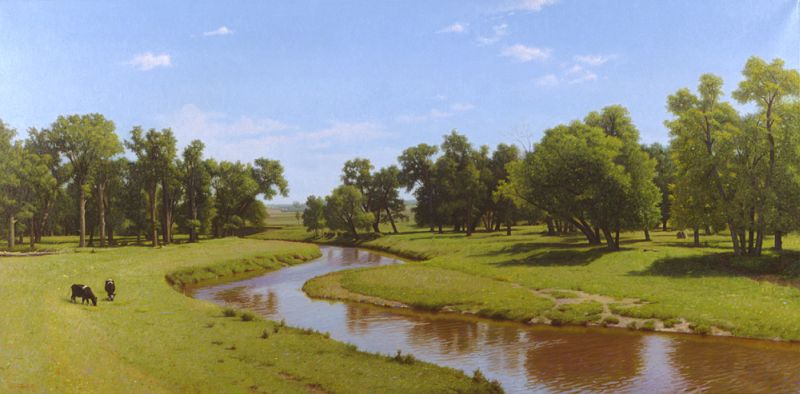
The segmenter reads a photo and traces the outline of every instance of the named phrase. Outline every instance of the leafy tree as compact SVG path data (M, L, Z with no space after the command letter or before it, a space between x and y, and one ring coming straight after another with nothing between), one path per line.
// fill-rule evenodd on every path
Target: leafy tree
M18 203L17 198L17 190L20 184L19 173L19 151L13 140L16 134L16 130L10 128L0 120L0 212L7 218L8 228L8 247L12 249L15 245L15 232L14 234L16 220L14 215Z
M783 60L776 59L769 63L757 57L751 57L747 62L743 71L745 79L741 81L737 90L733 92L733 98L742 104L751 103L756 105L758 109L756 125L765 136L768 147L768 166L764 175L763 187L768 196L767 201L772 201L776 204L775 209L780 213L785 210L782 199L775 199L777 190L775 178L787 164L780 153L794 154L796 144L789 149L779 144L783 142L797 142L792 139L780 139L776 134L776 125L780 123L782 119L779 109L782 103L789 99L797 99L800 94L800 74L797 70L785 69ZM768 206L764 203L759 203L755 209L756 225L758 233L756 243L757 253L760 253L764 233L767 228ZM786 229L778 225L775 229L775 250L782 250L782 234Z
M429 226L432 232L436 226L442 232L442 222L440 212L440 186L437 179L437 171L433 157L438 153L438 147L424 144L419 145L405 149L398 159L401 167L399 182L409 192L413 190L418 205L413 209L417 226Z
M315 238L319 236L319 231L324 228L325 224L324 223L325 201L319 197L311 195L306 199L306 207L303 212L302 215L303 224L308 232L314 231Z
M654 143L644 147L649 156L656 161L655 176L654 182L659 189L661 196L661 200L659 204L660 214L660 219L663 231L667 231L668 220L670 220L672 199L670 190L675 181L675 168L669 148L658 143Z
M404 216L405 204L399 195L400 179L400 170L395 166L391 166L378 170L372 177L372 185L370 189L372 196L372 212L377 218L381 212L385 212L385 220L389 222L394 233L399 233L395 221L395 220Z
M122 152L123 148L115 132L115 124L99 114L80 115L59 116L51 127L52 139L61 154L69 160L72 179L78 189L78 198L80 225L80 236L79 247L85 247L86 223L86 207L87 195L91 188L91 183L96 170L102 161L107 160L117 154Z
M162 166L165 161L165 156L169 156L169 152L165 152L165 145L163 141L167 135L166 130L159 132L154 129L150 129L145 133L139 125L132 129L130 141L126 141L126 145L136 156L137 160L133 168L138 180L132 184L142 185L146 192L150 227L150 238L153 247L158 246L158 232L157 193L162 180Z
M352 236L358 238L358 228L369 228L374 221L374 217L371 213L364 210L365 199L357 187L350 185L342 185L333 190L331 195L327 196L325 199L324 218L328 228L332 230L339 230L348 231Z
M31 127L28 131L28 137L25 141L25 150L37 156L49 170L49 178L54 179L53 183L43 182L51 186L49 190L39 190L35 197L37 201L34 205L36 208L31 225L35 235L35 242L41 242L45 230L50 223L51 216L54 212L57 202L64 197L63 185L69 180L71 170L68 164L63 163L61 156L49 130L45 129L39 130Z
M198 234L202 224L202 219L200 215L207 214L210 190L211 175L207 164L203 159L204 144L198 140L193 140L184 150L182 155L183 159L179 164L180 174L180 178L185 195L185 202L187 213L187 217L186 226L189 231L189 242L198 242L200 238Z

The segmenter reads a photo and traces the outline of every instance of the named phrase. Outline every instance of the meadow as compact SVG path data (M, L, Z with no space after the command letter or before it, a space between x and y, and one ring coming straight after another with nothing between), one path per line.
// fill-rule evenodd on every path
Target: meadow
M205 240L198 244L182 243L160 248L129 246L103 249L75 248L74 236L46 240L40 248L59 252L50 256L0 258L0 275L7 283L0 288L0 305L4 316L0 328L0 392L393 392L483 391L488 389L488 382L475 380L458 371L410 359L399 359L359 351L353 346L331 340L325 334L284 326L281 322L265 321L245 311L224 310L216 305L187 297L179 291L183 284L223 277L260 273L309 260L320 254L316 245L232 238ZM69 288L72 283L91 285L99 298L97 307L70 303ZM117 281L117 296L114 302L104 300L103 281L110 277Z
M398 234L371 235L355 243L359 246L393 253L411 260L408 264L348 271L314 279L306 285L305 290L315 297L361 300L366 296L426 309L476 314L487 317L546 324L602 325L648 330L676 331L793 341L800 340L800 237L793 234L784 240L785 250L782 255L767 253L760 258L734 257L730 252L726 234L703 236L701 247L693 247L690 239L678 239L674 231L651 231L652 241L645 241L642 232L622 233L621 250L613 252L602 246L589 246L580 235L545 236L543 226L517 226L510 237L501 232L478 232L467 238L461 233L432 233L405 223ZM255 236L264 239L281 239L340 244L353 243L345 238L331 236L315 238L297 225L286 225Z

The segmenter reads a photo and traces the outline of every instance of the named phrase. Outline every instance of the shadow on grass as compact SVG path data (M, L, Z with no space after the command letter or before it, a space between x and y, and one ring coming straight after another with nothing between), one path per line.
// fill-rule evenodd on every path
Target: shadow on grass
M597 247L592 249L554 250L549 250L534 254L526 257L498 263L496 265L501 267L516 266L537 266L541 267L552 266L582 266L587 265L593 261L609 253L614 253L614 251L609 250L605 247ZM566 246L559 244L562 249Z
M645 270L630 272L629 275L642 276L695 277L718 277L722 276L731 277L739 276L748 277L763 275L776 275L784 277L800 277L800 252L785 252L781 254L770 254L759 257L735 256L731 253L719 253L697 256L669 257L657 260Z

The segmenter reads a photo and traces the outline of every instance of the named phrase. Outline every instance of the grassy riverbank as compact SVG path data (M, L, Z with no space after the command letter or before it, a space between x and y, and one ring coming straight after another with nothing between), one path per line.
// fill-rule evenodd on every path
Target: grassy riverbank
M224 317L219 306L189 298L172 289L164 278L168 273L176 285L251 270L269 270L315 257L320 253L315 245L230 238L205 241L199 244L181 244L157 249L133 246L107 249L80 250L59 246L61 253L51 256L0 258L0 275L6 284L0 287L0 304L4 317L0 327L0 392L326 392L367 392L474 391L489 387L485 383L477 384L461 372L421 362L409 363L358 351L353 347L327 338L323 335L281 326L276 323L257 319L247 322L237 317ZM73 283L90 284L102 298L102 283L109 276L117 280L118 296L114 302L99 300L97 308L69 303L69 286Z
M734 258L729 254L725 235L703 237L703 247L691 247L691 240L678 240L675 232L653 232L651 241L643 241L642 233L623 233L622 251L612 253L601 247L589 247L580 236L555 237L542 235L543 227L518 227L510 237L502 233L477 233L470 237L455 233L435 234L408 226L398 235L386 235L361 242L360 246L395 252L408 256L426 256L426 260L403 265L356 270L313 280L305 287L318 296L349 298L356 293L428 309L456 311L509 319L557 324L591 324L741 336L767 339L800 340L800 290L797 286L800 272L800 237L792 234L785 242L786 251L782 257L769 253L760 259ZM257 235L262 238L309 240L309 235L296 225ZM345 289L337 294L324 295L325 289ZM316 242L342 242L324 238Z

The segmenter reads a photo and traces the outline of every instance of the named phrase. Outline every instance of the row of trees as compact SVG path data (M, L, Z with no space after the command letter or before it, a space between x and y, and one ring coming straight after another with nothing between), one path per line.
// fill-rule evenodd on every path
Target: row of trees
M208 233L221 237L233 234L248 225L260 225L266 216L266 208L258 197L269 199L278 194L287 195L288 189L281 165L276 161L260 158L252 164L205 159L203 142L195 140L185 147L179 157L176 140L170 129L157 130L134 127L128 141L121 141L115 131L115 124L99 114L61 116L47 129L29 129L27 139L16 139L16 132L0 121L0 214L7 219L4 231L10 247L21 240L24 233L28 235L32 247L46 234L79 234L81 248L87 244L87 233L92 244L95 232L101 247L114 240L114 232L136 235L138 241L143 236L155 246L159 243L168 244L174 241L174 232L179 229L188 233L190 242L198 242L200 233ZM126 148L133 160L123 156Z
M709 74L701 76L697 94L683 88L668 97L670 145L641 145L638 131L625 107L613 105L588 114L583 119L546 130L541 140L521 152L516 146L501 144L492 152L485 146L475 149L464 135L452 131L439 146L421 144L404 150L397 164L375 172L367 159L353 159L344 165L342 183L328 198L309 197L303 219L308 230L318 232L325 227L357 234L358 229L378 232L380 223L390 222L396 233L395 219L402 216L403 204L397 191L402 187L415 196L417 205L412 211L417 225L441 232L446 225L469 236L480 226L491 232L505 226L510 234L511 226L522 219L545 221L550 234L575 231L582 233L590 244L605 244L612 250L620 249L620 231L641 230L647 240L653 228L693 229L696 244L701 232L729 231L734 254L761 255L765 235L774 236L776 250L782 249L782 235L800 226L800 75L778 59L770 63L754 56L744 65L744 79L732 95L736 102L754 107L756 112L743 114L723 100L722 79Z

